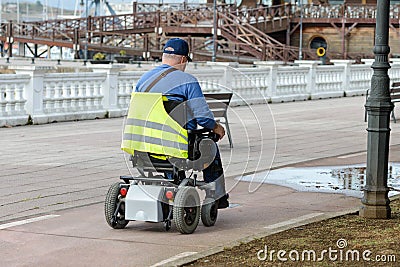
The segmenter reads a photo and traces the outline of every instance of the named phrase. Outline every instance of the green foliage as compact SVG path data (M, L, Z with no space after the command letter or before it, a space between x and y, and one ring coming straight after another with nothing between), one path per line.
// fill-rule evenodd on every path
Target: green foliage
M106 55L100 52L96 53L93 57L94 60L105 60L106 56Z
M124 50L120 50L119 52L120 56L126 56L126 51Z

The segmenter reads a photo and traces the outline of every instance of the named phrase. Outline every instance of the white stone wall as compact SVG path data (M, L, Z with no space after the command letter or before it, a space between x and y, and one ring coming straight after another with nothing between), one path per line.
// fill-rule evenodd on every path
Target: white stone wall
M131 93L141 76L150 66L143 67L128 71L124 70L124 66L116 64L100 66L88 65L86 71L71 73L48 73L55 66L32 65L25 64L12 67L17 74L0 74L0 127L8 125L23 125L29 123L41 124L50 122L124 116L128 109ZM218 92L227 91L233 93L232 105L238 105L316 99L357 95L363 95L370 86L373 71L371 67L373 60L366 60L364 64L352 64L355 62L344 60L335 60L333 65L321 65L315 61L299 61L293 66L284 65L280 62L257 62L252 66L245 66L234 63L190 64L186 71L196 76L205 92ZM393 58L389 75L392 81L400 81L400 62Z

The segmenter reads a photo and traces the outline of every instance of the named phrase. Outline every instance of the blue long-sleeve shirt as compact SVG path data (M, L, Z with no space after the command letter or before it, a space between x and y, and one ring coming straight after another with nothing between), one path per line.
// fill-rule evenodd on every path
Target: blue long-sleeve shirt
M214 117L207 104L197 79L193 75L177 70L170 73L157 82L149 92L154 92L175 95L167 97L171 100L187 101L190 112L192 117L188 118L188 121L186 125L187 129L197 129L197 124L208 129L213 129L216 123ZM144 92L149 85L164 71L172 67L166 64L163 64L145 73L139 80L136 86L136 92Z

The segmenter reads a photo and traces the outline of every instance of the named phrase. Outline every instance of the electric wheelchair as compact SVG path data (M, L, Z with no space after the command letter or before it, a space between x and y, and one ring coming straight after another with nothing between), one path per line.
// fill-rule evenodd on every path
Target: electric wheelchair
M169 100L165 95L154 93L133 93L124 130L124 135L121 148L130 154L130 161L139 174L138 176L120 176L121 181L112 184L107 193L105 201L105 218L109 226L115 229L123 229L131 221L162 222L167 232L171 227L172 220L177 230L184 234L190 234L194 232L200 220L207 227L215 225L218 214L218 204L215 198L215 182L206 183L197 179L197 173L211 164L217 152L216 142L220 139L218 135L207 129L186 130L183 125L187 122L188 109L185 102ZM199 191L205 191L205 197L201 204Z

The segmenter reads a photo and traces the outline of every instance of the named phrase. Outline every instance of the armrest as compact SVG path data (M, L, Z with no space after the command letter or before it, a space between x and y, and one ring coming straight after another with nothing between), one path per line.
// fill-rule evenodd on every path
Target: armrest
M209 137L211 139L215 142L218 142L220 138L220 136L212 131L211 129L203 128L201 129L188 130L188 134L193 134L193 135Z
M210 133L212 130L211 129L203 128L199 129L189 130L187 130L189 134L195 134Z

